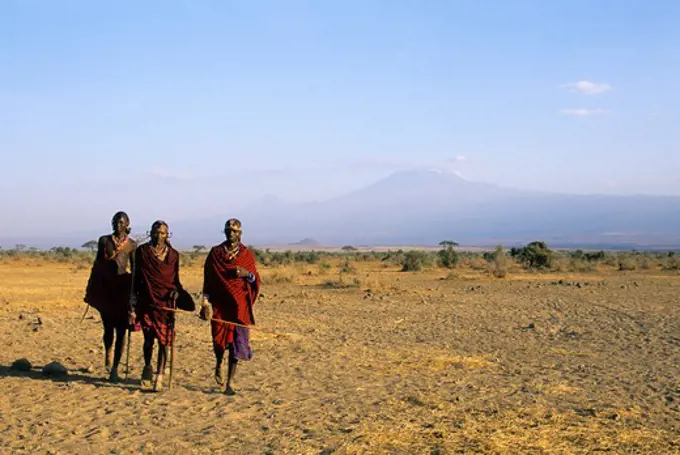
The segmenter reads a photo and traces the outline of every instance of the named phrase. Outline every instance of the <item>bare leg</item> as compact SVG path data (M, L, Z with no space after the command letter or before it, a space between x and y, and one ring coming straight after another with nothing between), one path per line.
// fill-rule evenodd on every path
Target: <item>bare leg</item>
M228 369L227 384L226 383L225 393L228 395L233 395L236 393L231 386L232 379L234 378L238 361L235 357L233 343L229 345Z
M125 346L126 338L126 327L115 327L116 336L115 349L114 353L113 362L109 379L112 382L119 382L121 378L118 374L118 369L122 355Z
M156 381L154 385L154 391L160 391L163 386L163 382L164 374L167 358L167 347L158 342L158 359L157 363L158 371L156 378Z
M224 386L224 378L222 374L222 366L224 354L224 349L220 346L215 343L213 344L215 355L216 360L215 373L215 380L219 386Z
M143 332L144 336L143 355L144 353L144 367L142 375L142 386L150 386L150 384L153 379L153 370L151 364L153 352L154 342L154 338L152 333L146 331Z
M102 316L102 320L104 327L103 341L105 349L105 368L107 372L111 371L112 358L112 354L111 350L113 345L114 339L114 326L106 319Z

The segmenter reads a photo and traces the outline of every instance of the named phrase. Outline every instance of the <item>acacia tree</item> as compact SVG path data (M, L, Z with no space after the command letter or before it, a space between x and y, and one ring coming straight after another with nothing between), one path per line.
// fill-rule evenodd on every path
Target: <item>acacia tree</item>
M93 252L95 251L98 245L98 242L95 240L90 240L81 245L81 248L85 248Z
M438 251L437 256L439 257L439 261L442 266L448 268L454 268L459 261L459 257L458 252L454 249L459 245L456 241L445 240L438 243L442 249Z
M197 259L201 251L205 249L205 246L201 245L195 245L191 248L193 248L193 250L190 254L191 258L193 259Z

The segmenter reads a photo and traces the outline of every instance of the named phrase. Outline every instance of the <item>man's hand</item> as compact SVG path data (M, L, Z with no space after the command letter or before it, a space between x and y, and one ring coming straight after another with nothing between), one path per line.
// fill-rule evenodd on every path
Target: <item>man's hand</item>
M128 312L128 320L129 326L134 326L136 323L136 316L135 312L131 310L131 311Z
M247 278L250 276L250 272L246 269L238 266L236 268L236 274L238 278Z
M169 295L169 300L173 302L175 302L179 296L179 294L177 290L172 290Z

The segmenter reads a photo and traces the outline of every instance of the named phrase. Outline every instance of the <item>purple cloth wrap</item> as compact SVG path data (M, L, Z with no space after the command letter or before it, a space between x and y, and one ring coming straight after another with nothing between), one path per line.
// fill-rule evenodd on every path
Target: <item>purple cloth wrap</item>
M233 343L234 357L239 360L251 360L253 355L249 343L249 329L242 327L236 326L234 328Z

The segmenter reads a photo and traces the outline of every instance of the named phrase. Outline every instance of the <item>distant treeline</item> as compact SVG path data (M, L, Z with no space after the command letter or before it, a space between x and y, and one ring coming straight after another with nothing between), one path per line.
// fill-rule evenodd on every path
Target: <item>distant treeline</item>
M499 245L494 251L472 252L458 250L456 241L441 241L439 251L407 250L398 249L380 252L376 251L360 251L351 246L345 246L339 251L275 251L251 247L259 264L264 267L274 267L298 264L317 265L321 268L330 268L329 262L340 262L345 273L351 273L354 269L353 262L381 262L387 267L398 266L405 272L437 267L449 269L460 268L469 268L488 271L499 277L505 276L511 268L518 267L530 270L542 270L583 272L594 271L602 265L623 271L652 269L671 270L680 270L680 254L673 251L615 251L553 250L543 241L532 242L524 246L505 249ZM25 259L40 259L52 262L73 263L87 268L94 258L96 243L86 242L81 249L66 247L55 247L48 250L40 250L17 245L10 249L0 249L0 262ZM180 252L182 266L199 265L205 258L207 250L204 246L196 245L192 250Z

